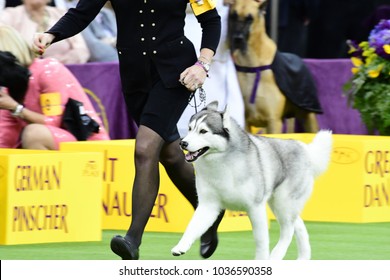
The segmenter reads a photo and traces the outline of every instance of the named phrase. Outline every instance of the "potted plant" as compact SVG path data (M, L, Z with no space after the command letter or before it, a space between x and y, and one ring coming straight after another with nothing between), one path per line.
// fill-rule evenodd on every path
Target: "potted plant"
M390 20L381 20L369 34L368 41L364 41L357 44L349 40L351 60L354 67L352 68L353 76L344 86L344 91L352 107L359 111L363 122L371 132L377 131L380 135L390 135Z

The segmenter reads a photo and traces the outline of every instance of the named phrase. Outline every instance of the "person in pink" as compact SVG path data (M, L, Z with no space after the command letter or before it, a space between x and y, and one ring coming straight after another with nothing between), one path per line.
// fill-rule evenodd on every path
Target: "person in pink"
M52 26L56 22L65 14L66 10L62 10L48 5L49 0L23 0L23 4L18 6L5 8L0 14L0 23L11 26L19 32L24 39L28 42L32 39L35 33L43 31ZM76 64L89 62L90 54L89 49L82 35L78 34L71 38L61 41L52 48L43 54L43 58L55 58L64 64Z
M0 144L0 148L17 148L58 150L60 142L78 141L73 134L62 127L64 107L70 98L82 102L86 114L99 124L99 131L90 135L87 140L109 140L108 134L87 95L73 74L61 63L57 60L52 58L34 58L28 45L16 30L8 26L0 25ZM18 74L11 79L7 76L7 69L13 68Z

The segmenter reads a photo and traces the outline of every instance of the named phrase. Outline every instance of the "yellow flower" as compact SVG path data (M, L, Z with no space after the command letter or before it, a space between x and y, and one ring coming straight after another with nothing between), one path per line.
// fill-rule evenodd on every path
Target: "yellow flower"
M361 54L366 57L367 57L371 56L375 54L375 49L370 47L371 48L363 49L363 53Z
M365 48L369 46L369 45L368 41L363 41L359 43L359 46L364 49Z
M359 72L360 68L355 67L354 66L351 70L353 74L355 74Z
M351 44L349 47L348 53L350 54L355 52L356 51L358 50L353 46Z
M387 44L383 46L384 51L388 54L390 54L390 45L388 44Z
M362 65L363 65L363 63L361 59L356 57L351 57L351 61L354 66L359 67Z
M378 57L378 55L374 53L368 53L370 54L366 56L365 65L368 66Z
M384 66L385 65L381 64L377 66L377 68L369 70L368 71L367 73L370 78L377 78L379 75Z

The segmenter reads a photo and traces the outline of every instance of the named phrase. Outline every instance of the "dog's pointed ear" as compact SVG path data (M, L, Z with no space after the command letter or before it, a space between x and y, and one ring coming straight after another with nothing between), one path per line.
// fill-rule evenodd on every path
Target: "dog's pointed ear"
M230 112L229 106L227 105L226 104L224 111L222 112L223 120L223 127L229 130L231 125Z
M215 100L211 102L207 105L205 109L208 110L217 111L218 109L218 102L219 101Z
M260 4L259 7L259 11L263 13L266 13L268 6L268 0L254 0Z

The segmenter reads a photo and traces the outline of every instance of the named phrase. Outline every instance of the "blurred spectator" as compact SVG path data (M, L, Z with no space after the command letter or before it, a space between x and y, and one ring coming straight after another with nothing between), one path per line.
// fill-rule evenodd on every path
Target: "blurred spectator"
M106 61L118 61L118 56L116 46L116 38L117 32L115 15L113 11L107 8L102 8L100 12L87 28L83 30L81 34L84 38L90 51L91 56L89 61L101 62Z
M84 29L81 33L89 49L90 53L90 62L118 61L118 56L116 46L116 39L117 33L116 20L114 12L109 8L107 8L108 4L106 4L106 7L102 8L99 13L94 20L90 23L88 27ZM62 9L68 10L68 9L76 6L79 0L57 0L56 6Z
M15 7L23 4L23 0L0 0L0 13L6 7ZM52 6L57 6L57 3L61 3L65 0L51 0L50 2L49 0L49 5Z
M0 22L14 27L27 41L31 41L35 33L45 31L61 18L65 11L54 7L48 6L49 0L24 0L21 6L5 8L0 15ZM70 38L59 42L45 52L44 57L50 57L58 59L61 62L65 64L70 64L83 63L87 62L90 56L89 50L82 36L80 34Z
M293 53L301 57L305 57L306 55L307 38L308 34L308 28L313 19L318 15L318 9L320 0L279 0L278 13L278 30L277 43L279 51ZM270 0L267 9L266 17L267 33L270 34L270 18L272 6L272 0Z
M91 140L108 140L109 137L103 126L101 121L87 95L77 80L65 66L53 58L34 58L31 50L28 44L14 28L0 24L0 148L9 148L43 149L58 150L60 142L77 141L76 134L71 134L72 129L65 130L63 124L64 109L70 99L76 100L82 103L85 110L86 118L93 124L98 124L100 128L96 133L91 133L86 139ZM93 119L92 122L87 116Z

